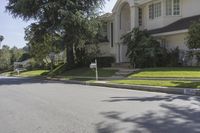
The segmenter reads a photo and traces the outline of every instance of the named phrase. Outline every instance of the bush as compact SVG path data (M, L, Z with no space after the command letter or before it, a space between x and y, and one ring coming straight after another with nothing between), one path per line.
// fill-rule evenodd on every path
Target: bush
M123 41L124 44L128 46L127 56L129 57L130 61L134 68L139 67L137 68L153 67L157 67L162 59L159 58L163 56L162 55L164 50L165 49L161 47L159 42L148 34L146 31L141 31L137 28L135 28L129 33L122 37Z
M180 58L179 59L180 51L178 47L174 49L173 49L168 52L168 62L169 60L168 65L170 67L177 67L181 65Z
M115 58L110 56L106 56L104 57L97 57L98 68L99 67L110 67L113 65L111 64L115 62ZM96 59L93 59L93 63L95 60Z
M166 48L162 47L161 46L159 42L148 34L146 31L141 31L137 28L135 28L129 33L122 37L123 41L124 44L128 46L127 56L129 57L130 61L134 68L136 67L140 68L157 67L173 67L180 66L179 55L180 54L179 49L178 47L172 50L167 50Z
M76 51L76 65L79 67L83 67L87 66L91 63L92 59L94 56L92 58L92 55L87 52L86 48L77 48Z

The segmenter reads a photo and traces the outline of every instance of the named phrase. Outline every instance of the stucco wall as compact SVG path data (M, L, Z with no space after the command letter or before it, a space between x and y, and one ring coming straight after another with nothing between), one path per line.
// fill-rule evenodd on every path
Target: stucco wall
M185 33L181 33L183 34L179 34L168 36L165 37L166 41L166 45L168 49L173 49L177 47L179 47L180 51L181 49L180 55L180 59L183 60L184 58L184 63L185 61L184 65L191 66L198 66L198 65L197 61L195 57L191 58L190 59L187 55L187 51L189 50L186 45L187 43L187 35L189 34Z
M120 17L120 34L122 35L126 33L131 30L131 24L130 11L130 7L128 3L125 3L121 10Z
M98 47L101 53L101 56L114 56L114 53L111 51L113 51L111 47L110 48L110 43L108 42L104 42L106 43L100 43L99 42Z
M186 33L183 33L174 35L166 36L164 38L166 42L166 45L168 49L173 49L177 47L179 47L180 50L188 50L187 45L186 47L187 39L187 34Z
M166 26L182 18L191 16L200 15L200 0L181 0L181 14L178 16L166 16L166 9L165 0L154 0L154 1L146 3L146 4L140 6L143 10L143 29L151 29L162 28L160 27ZM149 4L151 4L153 2L157 2L160 1L162 2L162 16L154 19L152 20L149 19Z
M183 1L182 8L182 16L185 17L197 15L200 15L200 0L181 0Z

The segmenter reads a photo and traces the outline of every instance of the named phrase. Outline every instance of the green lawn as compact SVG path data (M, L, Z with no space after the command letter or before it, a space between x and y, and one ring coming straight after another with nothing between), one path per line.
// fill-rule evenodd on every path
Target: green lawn
M8 71L10 72L4 72L0 74L2 76L11 76L15 73L12 71Z
M69 77L74 77L72 76L77 77L95 77L95 71L89 68L77 68L79 69L75 69L68 71L67 71L60 75L62 76ZM118 70L111 70L100 68L98 70L99 77L109 77L113 76L116 72Z
M48 70L31 70L33 71L28 71L20 72L20 75L18 75L22 77L36 77L43 76L49 72ZM1 74L1 75L6 76L18 76L17 74L18 73L12 71L10 72L6 72Z
M129 78L200 78L200 68L193 67L189 68L189 67L187 68L163 68L147 69L141 70L140 72L130 75Z
M116 81L111 81L111 83L123 84L134 85L141 85L154 86L169 87L187 88L200 88L200 82L188 81L174 81L166 80L168 81L164 80L114 80Z
M50 70L34 70L32 71L28 71L22 72L21 71L20 76L25 77L37 77L46 75L49 71Z

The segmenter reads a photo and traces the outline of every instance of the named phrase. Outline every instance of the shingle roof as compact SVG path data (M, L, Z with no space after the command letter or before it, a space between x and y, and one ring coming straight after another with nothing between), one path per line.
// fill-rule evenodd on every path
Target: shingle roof
M162 28L155 29L147 31L151 34L157 34L161 33L170 32L182 30L188 29L193 22L196 21L200 21L200 15L196 15L198 16L186 17L188 18L183 18L169 25Z

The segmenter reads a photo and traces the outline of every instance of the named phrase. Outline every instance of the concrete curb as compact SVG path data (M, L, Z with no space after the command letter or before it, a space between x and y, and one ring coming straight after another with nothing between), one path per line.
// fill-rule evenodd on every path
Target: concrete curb
M89 85L95 86L110 87L115 88L126 89L137 90L141 91L158 92L162 93L175 94L187 95L196 96L200 96L200 90L198 89L183 88L167 87L163 87L151 86L135 85L129 85L115 84L105 83L107 84L103 83L90 83Z
M166 87L151 86L139 85L134 85L120 84L108 83L103 81L99 82L89 82L83 81L71 80L67 80L58 78L40 77L35 77L33 78L27 78L30 79L34 79L41 80L52 81L61 83L72 84L86 85L91 86L96 86L105 87L121 89L123 89L135 90L142 91L157 92L161 93L176 94L185 95L196 96L200 96L200 89L188 88L184 88ZM25 78L27 77L22 77Z
M94 86L107 87L112 88L125 89L134 90L143 91L156 92L172 94L188 95L195 96L200 96L200 89L187 88L183 88L167 87L150 86L138 85L129 85L121 84L117 84L102 82L88 82L82 81L68 80L53 78L42 78L46 80L47 80L60 82L70 84L76 84L83 85Z

